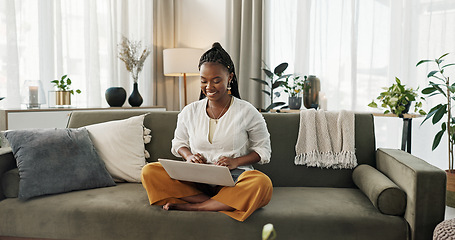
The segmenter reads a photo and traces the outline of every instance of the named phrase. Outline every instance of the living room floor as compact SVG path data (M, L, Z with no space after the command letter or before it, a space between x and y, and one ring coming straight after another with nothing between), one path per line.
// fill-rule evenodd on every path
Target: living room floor
M455 208L454 208L447 206L446 205L445 218L446 220L449 219L455 218Z

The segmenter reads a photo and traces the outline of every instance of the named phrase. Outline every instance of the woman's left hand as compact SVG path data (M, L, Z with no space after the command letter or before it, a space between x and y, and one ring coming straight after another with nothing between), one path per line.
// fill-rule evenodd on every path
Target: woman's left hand
M216 165L222 166L226 166L227 167L231 170L235 169L239 166L238 162L235 158L227 157L223 157L225 156L221 157L220 157L216 163Z

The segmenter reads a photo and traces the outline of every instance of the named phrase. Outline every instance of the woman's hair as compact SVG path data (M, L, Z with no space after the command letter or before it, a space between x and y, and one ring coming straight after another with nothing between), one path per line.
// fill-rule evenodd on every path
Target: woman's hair
M228 70L229 74L233 72L233 77L230 82L231 91L231 95L236 97L240 99L240 95L239 93L237 77L236 78L234 63L229 55L222 47L218 41L212 44L212 48L207 51L201 56L200 61L198 66L200 71L201 65L207 62L211 62L218 63L224 66ZM200 96L200 100L206 97L201 90Z

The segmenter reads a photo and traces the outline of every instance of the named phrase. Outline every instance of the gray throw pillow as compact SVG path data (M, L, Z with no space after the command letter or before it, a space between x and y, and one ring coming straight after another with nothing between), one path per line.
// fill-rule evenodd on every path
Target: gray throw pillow
M88 131L84 128L78 129L48 129L14 130L5 132L5 136L10 144L18 166L20 179L19 186L19 199L25 200L37 196L67 192L77 190L114 186L115 184L109 173L107 171L103 162L98 155L89 137Z

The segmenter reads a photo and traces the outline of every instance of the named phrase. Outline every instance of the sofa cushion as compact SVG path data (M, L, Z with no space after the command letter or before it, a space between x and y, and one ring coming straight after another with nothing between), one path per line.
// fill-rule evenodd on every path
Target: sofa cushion
M111 186L115 185L104 164L97 154L86 129L33 129L29 130L16 130L8 131L4 134L10 144L17 163L20 178L19 187L19 198L23 200L42 195L59 193L77 190Z
M408 239L408 224L404 218L380 213L359 189L347 188L278 187L274 188L273 196L269 204L253 213L245 222L238 222L221 213L209 212L163 211L160 206L149 206L147 193L140 183L120 183L114 187L72 192L38 198L25 202L10 198L0 201L0 216L9 216L0 219L0 236L31 236L40 238L71 239L189 239L199 238L210 239L260 239L263 225L272 222L280 239Z
M353 171L353 179L355 183L363 192L370 200L376 208L380 211L385 214L394 215L398 215L400 216L404 214L406 207L406 193L401 189L386 176L380 172L376 169L368 165L360 165Z
M20 180L18 168L14 168L14 169L8 171L3 174L1 179L2 185L2 189L5 196L5 197L10 198L16 198L18 197L19 189L19 184Z
M123 120L118 120L95 124L87 126L86 127L94 144L97 151L101 158L105 163L108 171L114 179L115 181L120 182L124 181L131 182L141 182L141 171L146 162L144 130L143 124L145 115L131 117Z

